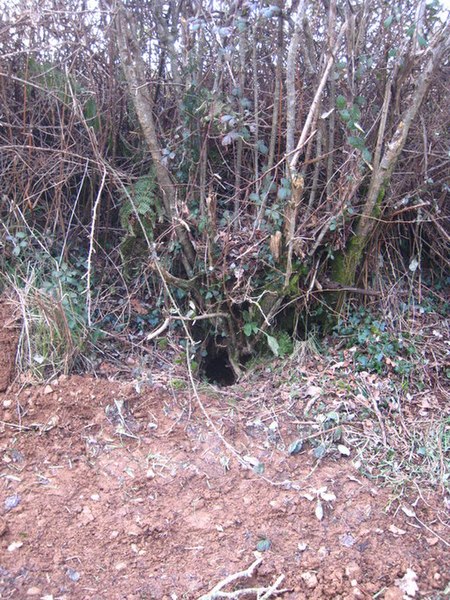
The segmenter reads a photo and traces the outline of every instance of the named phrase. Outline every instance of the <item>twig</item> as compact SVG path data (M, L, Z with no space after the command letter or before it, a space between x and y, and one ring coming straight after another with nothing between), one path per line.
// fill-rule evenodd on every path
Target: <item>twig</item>
M92 327L91 308L91 301L92 303L91 291L92 258L94 251L94 236L97 219L97 212L106 178L107 172L104 168L102 179L92 211L92 219L89 240L89 249L87 265L86 292L86 307L88 326Z
M201 596L198 600L214 600L217 598L225 598L234 599L251 594L255 594L256 598L260 600L268 600L275 592L277 596L290 590L286 589L277 589L284 579L284 575L280 575L273 584L267 587L258 587L244 588L230 592L223 591L223 588L240 579L252 577L253 573L262 562L263 559L260 557L253 562L247 569L230 575L222 580L211 590L206 594Z

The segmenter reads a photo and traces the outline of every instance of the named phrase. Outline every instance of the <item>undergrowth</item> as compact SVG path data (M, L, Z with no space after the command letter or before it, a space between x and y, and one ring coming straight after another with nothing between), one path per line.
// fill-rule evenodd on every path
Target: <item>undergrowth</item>
M46 379L57 374L68 373L85 352L87 342L92 340L95 333L89 330L86 312L86 286L85 282L86 266L85 258L78 257L69 262L57 250L50 237L44 242L35 232L31 235L21 229L12 234L8 234L6 250L9 255L9 261L2 268L1 285L17 305L21 320L21 328L17 358L17 366L21 372L28 372L35 379Z

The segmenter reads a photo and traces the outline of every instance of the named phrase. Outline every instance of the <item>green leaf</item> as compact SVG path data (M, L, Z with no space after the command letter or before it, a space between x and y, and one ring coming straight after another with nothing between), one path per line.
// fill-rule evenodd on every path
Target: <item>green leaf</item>
M257 142L257 146L258 152L264 155L267 155L268 153L268 148L264 142L260 140Z
M372 159L372 154L369 149L365 147L362 151L362 156L364 160L368 163L371 163Z
M288 454L291 455L295 455L299 453L302 450L303 446L303 440L301 439L297 439L289 445L288 450Z
M423 47L427 47L428 46L428 42L425 38L420 35L419 34L417 38L419 46Z
M243 328L244 334L248 337L250 337L252 335L253 331L253 323L246 323Z
M290 190L285 187L280 187L278 190L277 194L277 198L281 201L287 200L290 196Z
M349 136L347 139L348 142L352 147L357 148L362 150L364 147L364 140L361 138L357 136Z
M361 117L361 112L359 108L355 103L350 109L350 116L353 121L359 121Z
M268 335L267 336L267 341L270 348L274 355L278 357L279 355L279 344L276 338L272 336Z
M262 539L258 542L256 547L257 551L261 552L265 552L270 549L271 545L271 543L269 539L265 538L263 539Z
M327 449L325 444L321 444L315 448L314 449L313 453L316 459L321 459L325 454Z
M342 110L346 108L347 104L346 98L344 96L340 95L336 98L336 107L340 110Z
M341 110L340 113L339 113L342 119L347 122L348 121L349 121L351 117L348 109L343 109L345 110Z
M249 196L249 200L253 202L258 203L260 202L260 196L258 193L254 192L252 192Z
M384 28L387 29L392 25L394 17L395 16L391 15L390 16L386 18L383 24Z

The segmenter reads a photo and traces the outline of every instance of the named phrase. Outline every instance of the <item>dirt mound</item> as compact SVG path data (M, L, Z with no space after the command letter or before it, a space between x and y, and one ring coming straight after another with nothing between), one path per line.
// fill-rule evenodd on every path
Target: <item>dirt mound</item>
M5 391L10 383L13 377L18 338L17 324L15 321L11 304L5 299L0 299L0 392Z
M189 394L173 396L162 389L146 386L139 394L132 384L78 377L62 378L56 383L0 396L3 415L1 420L0 591L1 598L43 597L48 598L175 599L197 599L226 577L250 566L259 548L263 560L256 574L241 585L268 586L283 574L284 599L402 598L401 586L418 586L422 596L438 599L448 583L446 525L438 499L419 493L413 510L407 509L357 470L351 456L317 462L305 451L291 456L276 447L280 437L292 435L281 415L255 414L256 407L224 399L204 399L208 411L224 436L255 469L242 467L208 424Z

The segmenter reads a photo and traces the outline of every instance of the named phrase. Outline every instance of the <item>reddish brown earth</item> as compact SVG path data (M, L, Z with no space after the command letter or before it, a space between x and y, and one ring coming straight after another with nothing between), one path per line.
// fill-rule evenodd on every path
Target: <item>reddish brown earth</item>
M405 597L398 584L411 569L417 577L417 597L435 599L448 597L449 572L448 533L441 496L421 491L414 508L421 525L391 492L360 474L352 456L325 457L319 464L308 450L289 457L286 448L295 428L284 407L275 405L266 388L259 402L233 395L233 387L202 398L209 416L225 438L241 456L256 457L264 466L263 477L239 463L207 421L196 400L187 390L172 394L161 384L146 385L137 393L134 383L75 376L62 378L47 385L22 388L17 384L0 396L0 598L91 599L195 599L206 593L227 576L247 568L254 561L258 543L267 539L271 546L262 553L262 563L251 581L240 582L240 587L271 585L279 575L285 575L281 587L289 591L269 598L302 599L383 598L393 600ZM325 488L322 521L316 515L318 489ZM299 399L290 404L291 412L302 408L304 401Z
M11 305L5 300L0 299L0 393L6 390L12 379L14 367L16 350L18 338L17 331L17 327Z

